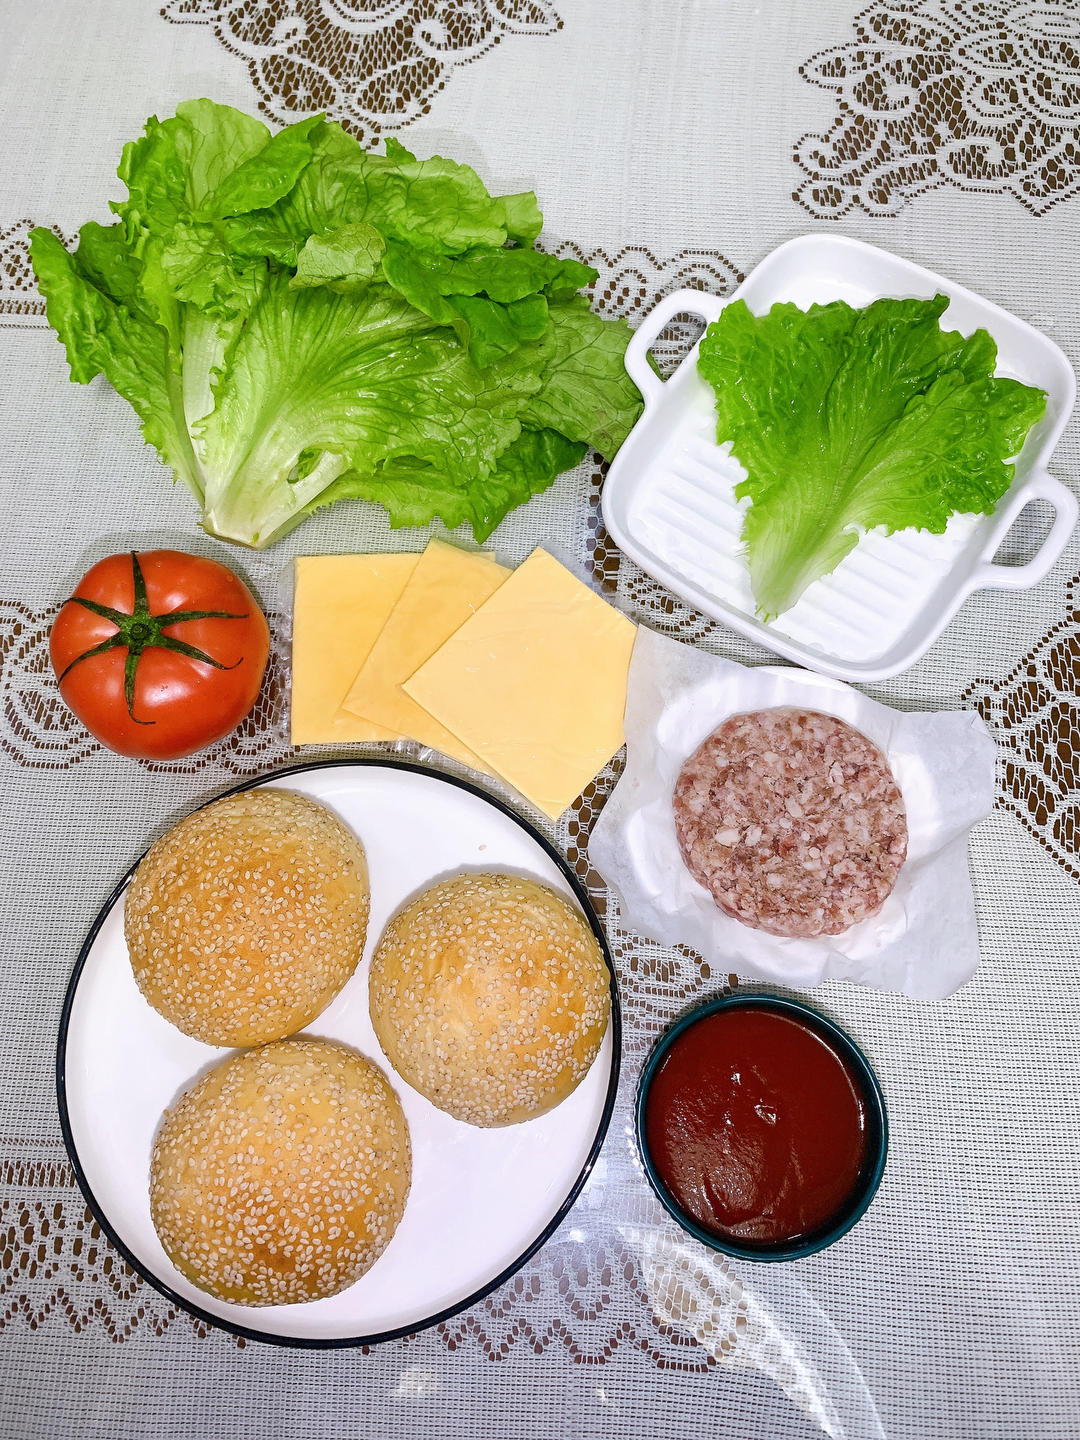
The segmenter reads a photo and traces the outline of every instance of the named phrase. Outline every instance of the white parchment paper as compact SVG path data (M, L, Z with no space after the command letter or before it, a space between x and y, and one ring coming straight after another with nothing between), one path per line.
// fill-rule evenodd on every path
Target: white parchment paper
M978 964L978 938L967 858L967 831L992 810L996 748L979 716L969 711L901 713L874 701L848 685L798 668L745 667L641 627L630 668L626 716L627 766L593 831L589 858L618 895L625 925L663 944L687 944L724 969L801 987L840 977L925 1000L944 998L966 982ZM685 867L678 848L671 803L675 781L685 760L729 715L775 706L799 706L837 715L870 737L885 752L905 801L909 833L908 855L894 890L877 914L837 936L809 940L776 938L724 915Z

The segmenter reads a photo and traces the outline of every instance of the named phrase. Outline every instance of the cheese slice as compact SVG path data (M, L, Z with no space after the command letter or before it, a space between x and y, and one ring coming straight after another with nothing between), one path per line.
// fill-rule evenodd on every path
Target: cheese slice
M405 682L404 691L446 726L489 767L512 784L550 818L557 819L621 747L628 671L636 627L540 548Z
M403 683L498 590L510 572L483 554L464 551L443 541L433 540L423 553L347 693L343 704L353 715L413 739L478 769L487 768L473 750L401 688Z
M347 743L399 738L394 731L364 720L342 708L344 696L419 561L417 554L303 556L296 559L292 654L291 733L293 745Z

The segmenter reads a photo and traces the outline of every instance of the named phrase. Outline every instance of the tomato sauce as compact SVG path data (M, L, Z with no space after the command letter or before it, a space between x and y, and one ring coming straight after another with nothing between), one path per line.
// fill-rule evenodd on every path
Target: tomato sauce
M679 1206L706 1230L723 1238L766 1245L798 1239L828 1226L853 1195L867 1156L867 1107L862 1088L839 1052L808 1024L765 1005L723 1008L692 1024L675 1039L655 1072L645 1101L644 1138L659 1180Z

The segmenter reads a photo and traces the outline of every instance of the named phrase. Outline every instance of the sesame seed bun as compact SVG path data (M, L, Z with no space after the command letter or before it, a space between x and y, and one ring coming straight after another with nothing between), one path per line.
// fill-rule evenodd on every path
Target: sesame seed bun
M435 885L407 904L387 925L373 959L370 977L371 1016L377 1038L397 1073L438 1107L458 1119L484 1128L527 1120L554 1107L570 1094L587 1072L600 1047L610 1014L609 972L596 939L583 916L563 898L542 884L507 874L464 874Z
M368 872L362 844L326 806L299 794L273 788L261 788L226 797L183 819L152 847L138 867L125 899L125 935L136 982L149 1003L183 1032L203 1042L224 1046L248 1046L282 1038L308 1025L329 1003L353 973L363 952L369 908Z
M353 1284L381 1255L401 1219L410 1184L411 1160L407 1124L396 1096L379 1067L344 1045L305 1039L278 1042L225 1059L189 1089L165 1116L153 1146L150 1177L151 1217L171 1262L189 1281L220 1300L255 1306L305 1302L333 1295Z

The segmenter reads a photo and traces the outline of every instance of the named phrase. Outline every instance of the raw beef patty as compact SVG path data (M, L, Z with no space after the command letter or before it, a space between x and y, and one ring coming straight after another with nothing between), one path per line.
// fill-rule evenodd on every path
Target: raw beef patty
M904 801L883 752L865 736L837 717L791 707L733 715L708 737L682 768L673 795L674 820L682 857L693 877L709 891L722 911L748 925L786 938L839 934L875 912L892 890L908 850Z

